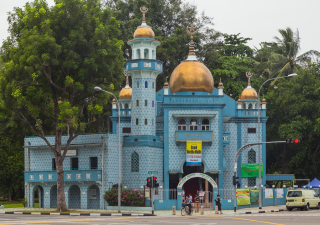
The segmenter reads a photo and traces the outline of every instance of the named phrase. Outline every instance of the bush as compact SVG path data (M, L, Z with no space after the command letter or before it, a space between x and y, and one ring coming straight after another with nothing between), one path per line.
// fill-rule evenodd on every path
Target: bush
M124 206L144 206L145 204L145 198L142 191L138 190L131 189L127 190L122 190L121 193L121 205ZM104 197L105 201L107 201L110 206L116 206L118 202L118 190L113 188L112 190L106 191Z
M27 203L27 199L26 198L22 198L21 201L21 205L22 203L24 207L25 207Z

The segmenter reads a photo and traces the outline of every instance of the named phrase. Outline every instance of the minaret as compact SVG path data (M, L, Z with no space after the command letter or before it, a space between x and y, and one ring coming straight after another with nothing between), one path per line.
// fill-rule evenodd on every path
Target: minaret
M138 27L134 34L134 39L127 42L132 47L132 60L128 60L126 64L126 70L132 79L132 110L131 114L132 124L131 135L155 135L156 105L156 78L162 71L162 62L156 60L156 49L160 44L160 42L154 39L154 31L145 23L145 14L148 10L146 7L139 8L143 14L142 24Z

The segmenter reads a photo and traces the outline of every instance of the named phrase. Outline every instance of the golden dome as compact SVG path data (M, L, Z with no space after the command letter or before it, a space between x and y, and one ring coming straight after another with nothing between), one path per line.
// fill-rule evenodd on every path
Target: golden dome
M169 83L170 89L172 93L192 91L212 93L214 87L214 83L212 75L208 68L203 64L197 61L184 61L177 66L171 75Z
M120 92L119 96L121 100L122 99L132 99L132 89L130 88L123 88Z
M252 86L248 86L247 88L243 90L240 96L240 98L241 100L246 99L258 99L258 96L256 91L252 88L250 87Z
M154 39L155 34L154 33L152 29L150 27L146 26L140 26L142 27L138 27L134 34L134 38L136 39L137 38L150 38Z

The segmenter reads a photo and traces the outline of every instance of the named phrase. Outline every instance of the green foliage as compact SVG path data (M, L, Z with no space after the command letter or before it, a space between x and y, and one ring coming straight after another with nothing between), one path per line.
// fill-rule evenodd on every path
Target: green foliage
M291 138L297 138L301 139L301 143L297 145L273 145L267 146L268 152L267 166L273 171L280 171L283 166L283 173L288 173L295 174L297 178L313 178L319 175L320 167L320 118L319 114L320 104L320 64L315 64L311 70L302 70L298 71L298 77L288 79L279 81L276 88L270 88L266 97L268 104L267 116L269 117L267 125L267 140L275 140Z
M122 190L121 193L121 205L124 206L144 206L145 204L145 199L142 191L133 189L130 189L126 190ZM117 205L118 201L118 189L112 189L110 190L105 192L104 198L108 203L110 205Z
M59 135L69 127L71 136L84 131L89 124L95 121L95 116L102 113L106 94L102 93L95 93L93 89L98 84L103 88L108 89L111 84L117 86L123 80L122 71L123 61L122 50L123 42L116 37L121 36L120 23L112 16L110 9L102 9L99 0L58 0L54 6L49 8L46 2L41 0L37 0L31 3L27 3L24 8L16 8L8 16L10 36L3 44L1 51L1 58L3 65L1 72L0 91L4 97L3 101L4 107L12 108L17 116L28 124L36 135L44 137L44 135L54 133Z

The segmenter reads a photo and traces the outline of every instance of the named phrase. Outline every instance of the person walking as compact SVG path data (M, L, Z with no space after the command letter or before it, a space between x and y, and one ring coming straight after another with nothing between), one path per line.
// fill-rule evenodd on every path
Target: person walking
M194 200L195 202L195 212L199 212L199 207L200 199L197 193Z
M192 196L193 195L189 194L189 198L192 204Z
M221 201L220 196L218 193L216 200L215 198L215 203L217 207L218 205L218 211L220 211L220 214L223 214L221 208Z

